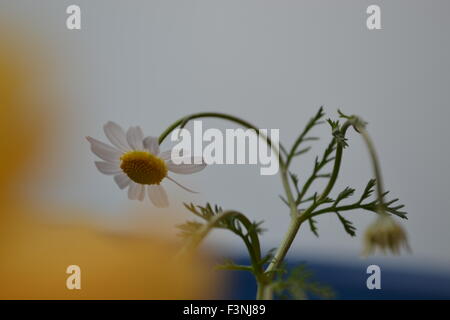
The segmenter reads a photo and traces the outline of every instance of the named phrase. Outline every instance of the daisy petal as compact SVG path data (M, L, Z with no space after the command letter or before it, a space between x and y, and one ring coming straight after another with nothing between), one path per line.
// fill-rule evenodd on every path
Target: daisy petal
M136 183L131 181L130 184L128 191L128 198L131 200L137 200L139 196L141 190L141 186L140 185Z
M91 151L100 158L106 161L113 162L118 162L120 158L122 153L118 150L115 148L95 139L91 137L86 137L86 139L90 142L91 146Z
M139 193L138 198L139 201L143 201L145 197L146 186L144 185L140 185L141 188Z
M120 189L124 189L125 188L129 185L131 181L127 175L123 173L119 174L114 176L114 180Z
M125 133L121 126L111 121L109 121L109 122L105 124L103 128L106 136L113 145L122 151L125 152L129 151L130 148L127 142Z
M172 178L168 176L166 176L166 178L173 182L180 187L189 192L194 193L199 193L195 191L184 186Z
M148 188L148 194L150 199L155 206L160 208L167 207L168 207L169 204L167 194L163 187L160 185L149 185Z
M119 166L117 162L114 163L110 162L96 161L95 164L98 170L102 173L108 175L115 175L121 173L122 171Z
M158 155L160 151L159 142L158 143L158 138L149 136L150 137L146 137L143 141L144 148L146 148L151 153L155 155Z
M168 170L179 174L190 174L198 172L202 170L206 167L206 163L196 164L193 157L188 158L180 159L180 161L186 160L183 162L190 162L190 164L180 163L182 164L176 164L171 160L169 160L165 163L167 163Z
M140 127L136 126L137 127L130 127L127 132L126 136L128 143L132 149L137 150L142 150L143 148L143 140L144 138L143 133Z

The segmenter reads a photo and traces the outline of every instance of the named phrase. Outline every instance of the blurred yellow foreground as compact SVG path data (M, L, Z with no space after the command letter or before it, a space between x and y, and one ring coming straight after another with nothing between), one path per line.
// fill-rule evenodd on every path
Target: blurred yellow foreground
M160 237L141 237L130 235L117 235L99 230L88 224L59 225L40 218L51 211L58 212L76 211L71 208L55 208L54 203L45 208L35 205L21 191L31 180L36 186L37 173L45 171L46 164L42 157L46 140L57 123L55 111L58 104L55 98L59 95L48 88L51 66L38 56L42 53L35 44L16 29L0 25L0 225L0 299L192 299L212 297L214 279L209 272L210 268L205 260L187 260L174 264L172 259L179 248L170 241ZM81 267L81 290L68 290L65 282L69 276L66 272L67 267L74 264Z

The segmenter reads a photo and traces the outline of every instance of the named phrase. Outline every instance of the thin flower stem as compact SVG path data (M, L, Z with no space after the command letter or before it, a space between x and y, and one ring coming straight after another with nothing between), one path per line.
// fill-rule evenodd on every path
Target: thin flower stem
M211 117L212 118L218 118L227 120L241 125L244 127L255 130L257 134L263 137L276 154L279 161L280 171L280 175L282 180L282 184L289 204L290 210L291 220L294 221L294 219L297 215L297 207L288 179L288 169L278 148L272 144L271 139L260 133L258 128L252 124L244 120L227 114L210 112L192 114L176 121L165 130L159 137L159 144L161 144L169 134L179 126L182 128L192 119L205 118ZM258 286L257 299L263 299L271 298L272 294L267 292L266 288L267 280L268 280L263 269L263 266L258 265L259 270L255 270L255 274ZM290 232L288 232L293 238L288 242L283 242L286 252L289 248L298 230L299 224L296 231L292 230L295 226L290 227ZM195 247L203 240L199 239L195 244L189 245ZM251 248L247 248L253 261ZM279 145L281 150L286 150L281 143ZM210 229L204 231L206 236ZM260 253L260 248L256 251ZM261 276L257 275L260 271ZM257 243L259 247L259 239Z
M356 129L361 135L368 148L371 160L376 181L377 194L377 198L379 202L378 210L377 212L382 214L386 214L385 209L384 211L385 206L384 197L385 193L383 187L383 183L380 166L374 145L367 131L363 126L358 126L356 123ZM364 209L370 211L375 211L369 208L369 206L361 204L359 201L353 204L336 207L333 206L316 211L309 214L309 217L317 216L325 213L334 212L347 211L357 209ZM381 208L381 212L379 211Z
M336 148L336 154L332 174L324 190L315 202L307 209L303 213L292 215L291 221L287 232L281 244L278 248L273 258L265 272L271 280L273 279L276 270L279 268L297 235L300 226L320 203L322 201L327 198L333 187L337 179L340 169L343 150L343 144L338 144ZM348 127L352 124L350 121L346 121L341 128L341 132L344 137Z
M280 166L280 173L282 181L283 187L290 205L291 215L296 211L296 207L291 188L290 187L287 175L287 168L282 156L280 152L276 146L272 144L270 138L260 133L259 129L252 124L242 119L226 114L222 113L208 112L203 112L201 113L191 114L176 121L172 124L160 135L159 140L160 145L170 133L178 127L182 128L191 120L201 118L215 118L224 119L238 124L244 127L255 130L257 134L263 137L266 141L269 147L271 147L277 156ZM285 150L285 149L280 142L280 149Z
M342 159L343 149L344 148L342 144L338 143L337 142L335 159L332 173L327 185L322 193L317 200L317 203L319 203L328 197L329 194L333 188L337 179L340 169ZM347 120L342 126L340 130L343 138L344 137L348 128L352 125L351 121Z
M226 114L222 113L208 112L203 112L201 113L191 114L176 121L172 124L160 135L159 140L160 145L170 133L178 127L182 128L191 120L201 118L218 118L227 120L241 125L244 127L255 130L257 134L262 136L266 140L268 144L274 151L277 155L280 161L280 165L285 163L281 157L279 150L274 146L269 138L260 133L258 128L252 124L242 119Z
M244 240L251 258L258 287L257 292L257 299L271 299L273 295L271 285L276 272L280 267L297 235L301 224L313 215L316 215L337 210L337 208L328 208L313 212L317 207L325 201L332 190L338 177L342 161L343 150L345 141L337 144L335 153L333 169L327 184L322 192L312 204L303 212L299 212L297 208L297 203L293 196L288 177L288 168L292 158L292 152L287 155L287 160L285 163L277 147L272 144L270 139L260 133L257 127L239 118L227 114L206 112L189 115L175 122L164 131L159 138L160 145L168 135L178 127L182 128L192 119L209 117L225 119L251 129L255 130L257 134L263 137L271 148L276 152L280 165L280 173L282 182L290 209L291 221L287 232L284 238L264 272L259 262L261 258L261 251L258 237L256 233L251 237L251 241ZM353 125L357 131L361 133L368 147L371 157L377 181L377 190L381 207L384 205L381 175L378 162L373 144L369 136L364 128L359 126L357 117L351 117L340 127L339 132L341 139L344 139L347 129ZM249 230L251 224L246 217L235 211L227 211L218 216L213 218L200 232L198 236L185 246L184 251L189 251L197 247L202 240L219 221L229 215L236 215L246 228ZM341 210L350 210L356 208L355 205L338 207ZM285 151L285 149L280 143L280 149ZM298 140L295 145L298 146Z
M357 126L357 129L363 138L368 148L372 163L372 165L376 181L376 186L379 203L378 209L380 214L387 214L385 211L385 206L384 197L385 193L383 187L383 182L379 162L373 142L364 126Z
M265 272L271 279L275 275L274 273L280 266L283 261L295 238L299 229L303 219L302 219L300 215L296 215L298 216L292 218L287 232L281 244L276 251L276 252L268 267L267 267Z
M324 114L323 111L323 107L320 107L319 111L317 113L308 123L303 131L298 137L295 141L289 153L286 158L286 167L290 167L289 166L292 160L295 156L298 148L301 143L305 141L304 139L311 129L316 125L317 125Z
M257 289L256 300L262 300L264 299L264 295L265 287L263 283L259 282L257 282Z

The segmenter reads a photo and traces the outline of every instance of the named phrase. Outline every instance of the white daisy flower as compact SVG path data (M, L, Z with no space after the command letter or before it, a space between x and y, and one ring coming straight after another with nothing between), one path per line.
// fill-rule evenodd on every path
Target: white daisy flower
M200 171L206 167L205 163L197 164L191 156L189 161L184 161L180 164L175 164L171 159L172 150L161 152L157 137L144 137L143 133L140 127L130 127L126 133L118 124L110 121L103 128L106 136L113 146L106 144L91 137L86 137L91 146L91 151L104 161L96 161L95 165L100 172L107 175L113 175L114 180L121 190L128 187L128 198L132 200L138 200L143 201L146 193L153 204L157 207L167 207L169 203L166 191L160 184L164 179L168 179L187 191L195 193L195 192L183 186L172 178L167 175L169 171L174 173L183 174L191 174Z

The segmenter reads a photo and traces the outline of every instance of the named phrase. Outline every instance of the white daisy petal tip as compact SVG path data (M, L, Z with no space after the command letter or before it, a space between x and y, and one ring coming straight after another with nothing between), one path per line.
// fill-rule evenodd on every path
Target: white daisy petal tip
M101 161L95 161L95 165L100 172L106 175L116 175L121 173L122 172L118 164L118 163L107 162Z
M165 208L169 207L169 203L167 194L164 188L160 185L152 185L148 186L148 194L149 198L154 205L159 208Z
M120 127L120 125L115 122L110 120L111 121L106 122L104 126L105 128L105 126L109 126L111 125Z
M114 180L118 186L121 190L125 189L131 182L131 180L126 174L122 173L121 173L114 176Z
M86 138L90 143L91 151L100 158L108 162L115 162L119 161L121 154L121 152L117 149L116 148L102 142L91 137L86 137Z
M137 198L138 200L142 202L144 200L145 196L145 192L146 190L145 185L140 185L140 189L139 194Z
M128 198L131 200L137 200L139 196L140 190L140 185L134 182L131 182L128 189Z
M126 138L128 143L132 149L136 150L140 150L143 149L143 142L144 138L142 130L139 126L134 126L136 127L131 127L127 130L126 134Z
M109 141L116 147L122 151L126 152L126 151L130 149L130 148L127 141L125 132L121 126L116 123L112 121L108 121L103 127L104 132Z

